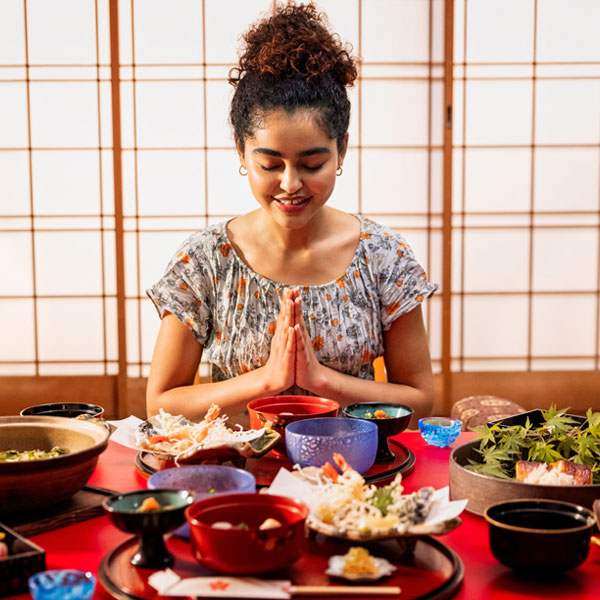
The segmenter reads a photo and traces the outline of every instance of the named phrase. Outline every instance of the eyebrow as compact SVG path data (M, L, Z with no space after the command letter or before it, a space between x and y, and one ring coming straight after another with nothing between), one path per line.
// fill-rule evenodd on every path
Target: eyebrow
M298 157L305 157L317 154L330 153L329 149L325 147L313 147L315 148L308 149L298 153ZM283 155L278 151L272 149L259 147L252 151L253 154L257 154L271 156L276 157L280 157Z

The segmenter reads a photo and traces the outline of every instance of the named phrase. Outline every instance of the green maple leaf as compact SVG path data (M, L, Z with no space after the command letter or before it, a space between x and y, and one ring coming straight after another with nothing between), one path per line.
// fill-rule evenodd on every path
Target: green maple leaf
M553 404L548 411L542 411L544 422L542 428L550 431L556 436L567 433L573 429L573 426L577 424L577 421L571 417L565 414L568 409L557 410Z

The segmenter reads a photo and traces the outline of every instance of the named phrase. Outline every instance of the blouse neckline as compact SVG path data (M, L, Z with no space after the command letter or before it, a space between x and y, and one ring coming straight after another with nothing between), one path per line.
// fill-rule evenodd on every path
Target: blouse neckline
M231 220L223 222L223 234L227 243L231 248L231 253L241 268L261 280L269 283L278 288L300 288L319 289L333 286L337 286L337 282L349 274L351 270L354 270L357 259L363 243L363 228L365 221L363 215L352 214L359 220L360 226L358 243L354 254L347 268L343 274L328 282L317 285L305 285L297 284L295 285L278 282L267 277L253 270L238 254L228 235L227 226Z

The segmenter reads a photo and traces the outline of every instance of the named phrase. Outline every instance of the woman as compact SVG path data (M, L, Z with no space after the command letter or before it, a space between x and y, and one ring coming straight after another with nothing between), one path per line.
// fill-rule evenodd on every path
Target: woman
M433 397L431 366L420 303L435 291L402 236L366 219L327 207L347 150L350 107L346 89L357 78L356 61L325 25L325 19L313 5L288 5L251 27L244 37L245 48L238 67L229 74L235 90L230 113L242 176L247 176L250 189L260 207L247 214L194 233L183 243L161 280L148 291L163 318L152 361L147 390L147 412L154 415L159 408L194 419L202 418L212 402L221 405L229 414L243 410L253 398L287 393L310 394L335 399L342 405L373 399L407 404L415 408L415 419L430 413ZM203 352L211 363L213 383L193 384ZM388 382L373 381L373 360L384 354Z

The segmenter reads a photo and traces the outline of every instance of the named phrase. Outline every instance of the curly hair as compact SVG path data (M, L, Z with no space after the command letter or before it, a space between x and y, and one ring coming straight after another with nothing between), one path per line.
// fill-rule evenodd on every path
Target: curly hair
M342 148L350 117L350 104L345 87L351 87L357 76L358 58L351 56L352 47L342 43L338 35L329 31L325 14L319 12L314 4L296 5L293 1L277 7L273 14L251 26L243 37L244 47L238 65L229 72L229 81L235 88L230 110L230 123L243 149L245 141L260 127L265 114L273 110L283 110L292 113L299 109L314 109L317 122L331 139L337 139L338 150Z

